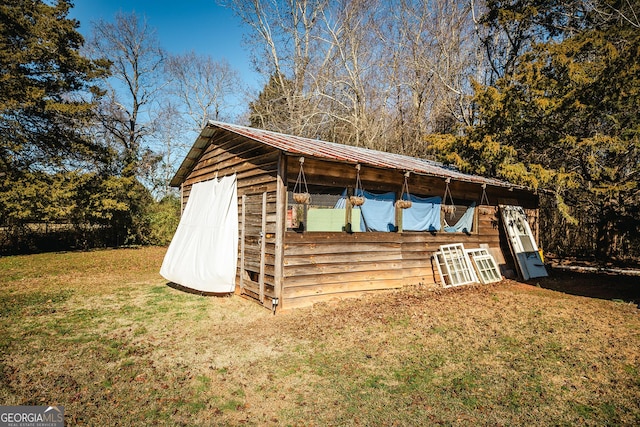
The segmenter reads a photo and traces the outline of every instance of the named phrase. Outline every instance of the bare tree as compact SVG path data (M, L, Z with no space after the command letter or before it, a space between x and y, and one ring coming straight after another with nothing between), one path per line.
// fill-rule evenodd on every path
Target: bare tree
M140 18L134 13L129 14L117 13L114 22L98 21L93 24L93 37L89 45L97 57L105 58L110 61L111 78L106 81L108 94L107 101L101 108L102 123L106 132L106 137L117 144L122 156L122 174L126 176L142 176L151 165L144 165L142 160L155 161L149 146L145 144L154 132L157 112L153 110L152 105L162 85L160 78L165 55L159 44L154 31L145 20Z
M472 79L477 76L484 60L479 53L471 0L332 0L230 0L226 3L252 28L251 46L254 50L256 68L264 74L266 83L260 95L250 106L252 123L267 128L309 136L319 136L348 144L415 154L424 154L423 137L428 132L455 132L471 122Z
M417 2L409 0L398 0L391 16L396 23L391 27L395 29L393 44L393 73L391 77L397 94L395 102L396 114L396 121L395 138L401 151L409 153L414 153L413 146L428 129L429 113L435 97L435 53L437 49L435 39L430 32L431 19L430 2Z
M182 119L182 115L179 111L179 107L166 97L161 105L157 133L158 144L162 144L162 157L153 174L153 182L154 196L159 200L168 195L173 191L169 184L176 171L177 167L186 156L191 146L192 139L186 140L183 135L190 133L189 125Z
M608 2L600 0L585 0L586 3L601 17L599 18L605 21L613 19L618 19L622 20L635 28L640 29L640 5L637 1L625 0L618 2Z
M408 137L418 141L421 135L430 132L455 132L455 128L470 122L470 97L472 93L471 80L477 72L478 63L473 22L469 2L457 0L432 0L428 1L398 0L394 16L398 30L397 51L400 82L408 91L408 102L412 103L406 109L413 113L404 121L408 128L405 132Z
M324 105L328 108L323 112L334 120L336 131L336 138L342 142L357 146L363 146L371 148L383 148L384 136L388 122L384 119L384 109L391 91L385 82L383 73L385 57L385 46L376 29L381 18L377 2L361 0L340 0L333 3L333 9L323 11L322 20L324 25L327 59L319 76L321 84L316 92L327 101Z
M269 122L265 124L269 129L311 136L316 134L314 98L309 94L310 72L310 64L314 63L314 57L317 53L317 25L319 15L329 2L325 0L226 0L219 2L232 9L252 30L249 40L249 45L253 49L254 67L264 76L265 84L275 85L285 111L286 120L282 122ZM253 108L262 108L257 103ZM273 115L270 117L281 117L281 115Z
M220 120L229 120L232 115L232 109L235 107L233 97L241 91L241 85L238 73L229 64L226 60L215 61L209 56L199 56L193 51L187 54L171 56L167 59L166 68L172 81L169 87L170 92L178 97L183 108L182 113L190 119L194 130L199 131L209 119Z

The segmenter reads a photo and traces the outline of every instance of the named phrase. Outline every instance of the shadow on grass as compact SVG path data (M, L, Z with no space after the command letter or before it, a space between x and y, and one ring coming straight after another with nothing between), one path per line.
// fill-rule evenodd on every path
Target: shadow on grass
M543 288L578 296L636 303L640 309L640 276L629 275L600 272L586 272L568 271L555 268L548 268L549 272L549 278L535 279L535 283Z
M180 291L191 294L202 296L223 298L232 296L234 293L221 293L207 292L189 288L173 282L166 283L167 286Z

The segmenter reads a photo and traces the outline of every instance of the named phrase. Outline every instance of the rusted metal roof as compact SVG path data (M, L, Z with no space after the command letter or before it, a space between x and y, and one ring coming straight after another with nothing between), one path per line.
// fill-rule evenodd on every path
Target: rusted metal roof
M275 148L291 155L298 155L388 169L395 169L404 172L408 171L415 174L447 178L454 180L510 188L526 188L500 180L463 173L457 170L434 161L413 157L379 151L319 140L306 138L216 121L209 121L196 141L171 182L171 186L179 186L186 178L195 165L208 144L210 138L219 129L234 133Z

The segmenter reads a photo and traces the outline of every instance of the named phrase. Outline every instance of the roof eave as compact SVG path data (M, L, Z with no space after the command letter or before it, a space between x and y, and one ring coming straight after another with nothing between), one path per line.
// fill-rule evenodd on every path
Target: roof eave
M412 173L416 175L433 177L475 184L525 191L534 193L536 191L526 186L514 184L501 180L463 173L454 169L446 174L446 166L422 159L339 144L256 129L214 121L210 120L203 128L178 170L170 182L171 187L180 187L205 151L207 146L218 130L235 133L255 141L275 148L290 156L301 156L350 164L359 164L374 168L389 169ZM303 146L322 144L323 151L318 147L308 150L291 148L296 142ZM382 160L372 161L367 158L374 158L378 155L382 156ZM399 165L404 161L408 165ZM418 165L423 167L410 166L411 164Z

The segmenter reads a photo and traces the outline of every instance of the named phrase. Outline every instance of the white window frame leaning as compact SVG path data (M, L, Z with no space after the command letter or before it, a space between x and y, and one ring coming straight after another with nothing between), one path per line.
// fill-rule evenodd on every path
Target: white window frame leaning
M454 286L459 286L474 283L478 283L478 279L470 259L466 252L462 243L456 243L458 244L441 245L438 251L434 254L438 271L440 276L443 287L447 288Z
M495 260L488 250L483 248L479 248L477 249L469 249L464 250L471 260L474 266L481 283L485 284L498 282L502 280L502 276Z

